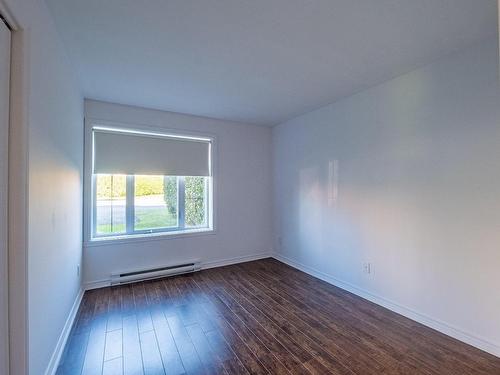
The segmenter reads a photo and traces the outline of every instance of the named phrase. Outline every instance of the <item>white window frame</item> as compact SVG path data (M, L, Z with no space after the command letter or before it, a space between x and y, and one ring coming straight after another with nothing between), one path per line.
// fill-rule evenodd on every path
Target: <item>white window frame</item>
M83 230L84 246L88 247L105 245L111 243L123 243L141 241L159 240L173 238L189 236L214 234L216 219L216 177L217 165L216 161L217 151L217 141L215 135L169 128L164 128L142 125L113 122L90 118L85 118L84 172L84 207ZM205 138L210 140L211 145L210 150L211 176L207 180L209 185L207 195L206 203L207 226L187 228L181 222L185 211L180 209L184 202L184 198L181 194L181 189L179 189L178 203L179 221L178 226L174 228L166 228L147 230L135 230L131 233L104 235L95 235L95 187L93 170L92 130L96 127L102 127L111 129L168 135ZM127 201L134 200L134 181L133 176L127 176ZM127 211L127 225L133 225L133 209ZM184 178L179 178L179 183L183 182ZM131 209L130 204L126 207Z
M212 183L210 175L205 178L205 186L204 209L205 218L204 225L200 226L186 227L185 222L185 178L188 176L175 176L177 179L177 226L173 227L162 227L147 229L135 229L135 175L126 175L126 193L125 218L126 228L124 233L97 234L97 223L96 216L97 216L96 175L93 173L92 180L92 240L121 236L145 235L150 234L168 232L184 232L196 230L197 231L209 230L209 218L211 209L209 198Z

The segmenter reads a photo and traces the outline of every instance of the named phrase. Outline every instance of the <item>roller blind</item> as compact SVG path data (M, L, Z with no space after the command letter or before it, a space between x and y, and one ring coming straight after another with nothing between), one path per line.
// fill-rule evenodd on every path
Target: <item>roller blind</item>
M93 173L111 174L144 175L196 176L210 176L210 140L204 140L163 135L154 135L94 129L93 134Z

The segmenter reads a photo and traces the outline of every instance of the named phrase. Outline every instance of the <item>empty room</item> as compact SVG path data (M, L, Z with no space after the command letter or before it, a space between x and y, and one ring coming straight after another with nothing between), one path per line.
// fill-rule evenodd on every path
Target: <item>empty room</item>
M168 375L173 374L500 375L500 9L496 0L0 0L0 375Z

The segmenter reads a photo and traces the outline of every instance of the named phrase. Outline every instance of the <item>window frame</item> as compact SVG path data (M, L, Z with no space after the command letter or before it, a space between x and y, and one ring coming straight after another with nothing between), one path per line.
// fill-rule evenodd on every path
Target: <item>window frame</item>
M84 207L83 230L84 246L88 247L104 245L112 243L123 243L165 239L212 234L216 232L215 226L216 220L216 169L217 141L215 135L208 133L195 132L178 129L156 127L152 126L113 122L89 118L85 118L84 173ZM95 176L93 172L93 154L92 133L93 127L102 127L119 130L128 131L199 138L207 138L210 142L210 153L211 175L207 179L206 216L207 226L199 227L181 227L181 215L183 221L184 209L179 217L179 225L174 228L157 228L150 230L134 230L129 233L129 225L134 226L133 215L133 205L126 204L126 233L120 233L107 235L97 235L95 230L96 216L95 204L96 200L96 191ZM134 176L127 174L127 203L134 200ZM180 205L185 203L179 189L178 203L180 212Z
M205 190L204 205L205 221L206 225L200 226L186 226L185 221L185 178L191 176L175 176L177 179L177 226L173 227L160 227L148 229L135 229L135 175L125 175L126 179L125 217L125 233L97 234L97 222L96 218L97 212L96 175L93 173L92 180L93 193L92 202L92 209L93 213L92 224L92 240L123 236L143 235L167 232L186 232L192 230L209 230L209 213L210 207L209 196L211 184L211 177L205 178Z

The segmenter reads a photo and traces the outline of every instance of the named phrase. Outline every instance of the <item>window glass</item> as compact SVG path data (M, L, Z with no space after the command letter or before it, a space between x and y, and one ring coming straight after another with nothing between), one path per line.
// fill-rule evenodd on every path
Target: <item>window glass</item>
M204 177L185 177L185 227L202 227L207 225L206 205L207 201L207 179Z
M121 234L126 232L126 175L111 175L97 174L95 177L95 185L96 203L95 212L96 228L95 230L97 235Z
M144 176L136 175L134 179L135 180L134 191L134 227L135 231L152 230L163 228L172 228L178 226L178 188L177 177L173 176Z

